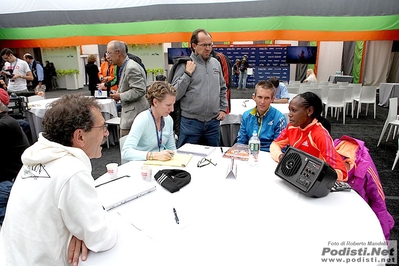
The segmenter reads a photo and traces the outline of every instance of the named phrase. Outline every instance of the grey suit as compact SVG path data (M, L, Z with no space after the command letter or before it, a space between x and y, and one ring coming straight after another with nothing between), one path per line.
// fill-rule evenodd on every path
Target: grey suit
M146 76L141 66L133 60L129 59L123 69L121 74L120 81L118 87L118 91L120 94L121 103L122 107L120 128L126 130L130 130L131 127L136 116L141 112L149 108L149 103L145 97L146 89Z

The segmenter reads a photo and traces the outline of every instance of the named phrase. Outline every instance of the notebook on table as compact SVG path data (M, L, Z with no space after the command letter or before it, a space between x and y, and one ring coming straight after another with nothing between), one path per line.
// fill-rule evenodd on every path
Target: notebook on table
M176 155L175 153L171 160L167 161L149 160L145 161L144 164L145 165L154 165L163 166L182 167L186 167L190 161L193 155L191 154L181 154L177 153Z
M178 149L178 153L191 154L199 156L205 157L211 154L215 149L215 147L206 146L195 144L186 143L181 147Z
M126 176L126 177L115 179L96 186L96 189L99 195L101 201L105 210L110 210L130 201L134 200L155 190L156 186L149 182L143 180L139 178L135 178Z

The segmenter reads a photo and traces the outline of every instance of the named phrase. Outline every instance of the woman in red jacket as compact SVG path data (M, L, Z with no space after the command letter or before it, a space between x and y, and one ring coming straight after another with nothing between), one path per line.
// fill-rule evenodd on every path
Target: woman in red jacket
M288 145L296 148L327 162L337 173L338 181L347 181L347 169L341 157L337 152L334 147L333 141L326 127L329 129L330 124L326 119L321 116L322 110L322 101L316 94L309 92L305 92L294 97L289 104L289 124L273 142L270 147L270 152L272 157L275 161L279 162L283 155L282 149Z
M115 65L110 64L106 54L104 54L104 61L105 62L101 63L100 69L98 73L98 77L101 83L97 86L98 89L105 90L107 91L107 95L109 98L110 91L116 91L118 90L117 81L117 66Z

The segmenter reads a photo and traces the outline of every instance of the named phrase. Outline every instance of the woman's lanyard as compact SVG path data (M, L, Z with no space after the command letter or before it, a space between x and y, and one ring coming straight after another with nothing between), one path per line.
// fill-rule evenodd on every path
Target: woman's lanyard
M123 63L121 67L118 72L118 82L120 80L122 72L126 64L129 59L128 56Z
M149 110L154 122L155 126L156 133L158 144L159 151L161 151L162 141L162 132L164 125L164 120L162 116L161 115L160 132L158 135L157 125L156 124L155 117L153 115L151 107L150 106Z

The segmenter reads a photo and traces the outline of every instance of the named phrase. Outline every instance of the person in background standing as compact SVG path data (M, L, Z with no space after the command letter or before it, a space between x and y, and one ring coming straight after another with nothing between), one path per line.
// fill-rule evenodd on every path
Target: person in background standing
M245 54L240 62L240 66L239 71L240 69L238 88L237 86L238 91L240 89L246 90L247 71L249 64L247 58L248 56L246 55Z
M1 88L4 89L6 92L7 90L7 78L4 74L0 75L0 90ZM2 71L5 64L5 60L1 57L0 58L0 71Z
M178 140L178 148L186 143L199 144L202 138L208 146L219 146L220 140L220 121L225 118L228 105L226 95L227 89L220 63L217 59L211 56L213 44L211 35L204 29L197 29L192 34L190 44L192 52L190 56L192 60L177 66L172 80L172 84L176 89L178 93L177 100L180 100L181 110L180 133Z
M22 92L28 92L27 85L27 81L32 81L34 78L27 62L18 58L14 56L13 52L8 48L3 48L0 53L2 57L6 62L1 73L3 76L7 76L9 80L7 87L9 93L13 92L17 93Z
M138 114L150 107L145 97L146 89L146 74L143 68L136 62L128 57L127 52L127 46L125 42L113 40L107 44L107 58L111 64L118 66L118 74L117 78L118 82L118 91L109 96L117 102L121 101L122 108L121 112L120 135L122 137L128 134L130 130L134 120Z
M94 96L95 95L95 91L97 88L97 84L101 82L100 81L98 77L98 71L99 73L98 66L94 63L96 63L96 55L92 54L88 56L87 60L88 62L85 67L86 74L88 77L88 89L90 90L91 96Z
M240 72L240 60L238 59L236 59L235 64L233 66L233 73L235 80L235 81L237 84L238 85L239 78Z
M34 78L32 81L28 81L27 84L28 90L33 91L35 90L38 85L41 89L44 79L44 71L42 66L39 62L35 60L31 54L27 53L24 55L24 59L28 64Z
M53 63L54 62L50 62L49 67L50 65L50 72L52 88L55 90L59 89L58 88L57 75L56 69Z
M104 60L100 67L100 70L98 74L98 77L101 83L97 85L97 88L102 90L106 90L107 91L107 95L109 98L110 94L110 91L116 91L118 90L117 79L118 70L118 66L116 65L111 64L107 58L107 56L105 52L103 59L104 57Z
M46 90L49 91L51 91L53 88L52 84L51 69L50 63L49 61L45 61L44 74L44 82L46 86Z

